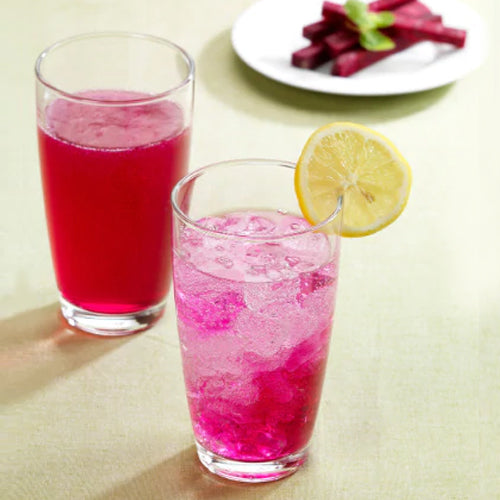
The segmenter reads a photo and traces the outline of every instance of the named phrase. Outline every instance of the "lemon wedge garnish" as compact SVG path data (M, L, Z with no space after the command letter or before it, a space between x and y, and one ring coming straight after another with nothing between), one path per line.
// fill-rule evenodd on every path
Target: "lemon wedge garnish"
M408 200L411 184L411 168L392 142L379 133L362 125L345 122L338 122L326 125L316 130L306 142L296 166L295 179L295 190L300 207L305 217L310 223L315 225L328 218L336 209L339 196L343 196L343 213L342 236L357 237L372 234L392 223L402 212Z

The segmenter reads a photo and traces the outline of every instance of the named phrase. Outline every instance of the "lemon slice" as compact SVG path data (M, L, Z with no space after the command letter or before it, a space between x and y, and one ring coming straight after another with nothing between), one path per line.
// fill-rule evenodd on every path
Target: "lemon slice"
M297 162L295 176L295 189L301 210L308 221L315 225L328 218L335 210L340 194L344 197L343 222L341 236L357 237L372 234L387 226L401 214L408 200L411 184L411 168L393 144L381 134L362 125L345 122L338 122L326 125L316 130L307 141Z

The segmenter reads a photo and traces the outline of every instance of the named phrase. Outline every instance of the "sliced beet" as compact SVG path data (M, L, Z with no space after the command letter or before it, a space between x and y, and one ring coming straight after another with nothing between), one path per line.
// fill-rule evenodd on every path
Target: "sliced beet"
M313 69L328 61L331 58L325 46L322 42L317 43L313 43L310 45L296 51L292 54L292 65L300 68Z

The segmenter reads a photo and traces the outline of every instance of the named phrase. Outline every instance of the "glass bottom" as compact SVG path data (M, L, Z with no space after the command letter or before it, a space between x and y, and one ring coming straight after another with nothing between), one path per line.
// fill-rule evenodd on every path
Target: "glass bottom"
M255 483L275 481L291 475L299 469L305 461L307 457L307 449L304 449L299 452L275 460L262 462L245 462L228 459L213 453L209 451L197 442L196 443L198 456L202 464L211 472L219 476L232 480L242 482Z
M123 314L106 314L89 311L74 305L62 297L60 297L61 309L63 315L70 325L80 330L96 335L110 337L131 335L150 328L163 315L166 299L160 303L141 311Z

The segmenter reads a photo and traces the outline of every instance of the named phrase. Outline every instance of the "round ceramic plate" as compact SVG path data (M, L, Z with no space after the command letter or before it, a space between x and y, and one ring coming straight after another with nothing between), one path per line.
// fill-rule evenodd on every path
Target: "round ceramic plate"
M456 0L424 0L425 4L436 14L442 14L444 25L467 30L466 46L462 49L457 49L447 44L421 42L404 51L391 56L347 78L330 75L331 63L327 63L314 70L296 68L291 65L291 53L309 44L302 36L302 26L321 19L322 0L260 0L248 8L237 20L232 29L232 42L234 50L247 65L267 77L292 86L326 93L352 95L388 95L410 93L438 87L460 79L480 65L486 56L486 29L479 15L468 6Z

